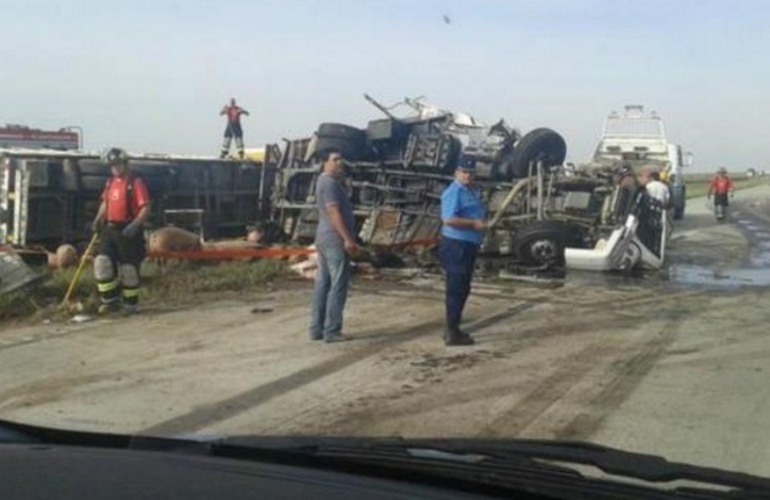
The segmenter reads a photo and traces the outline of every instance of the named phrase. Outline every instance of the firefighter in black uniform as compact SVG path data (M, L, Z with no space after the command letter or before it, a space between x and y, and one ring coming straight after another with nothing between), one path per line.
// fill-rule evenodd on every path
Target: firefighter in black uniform
M135 313L138 302L140 278L139 269L146 252L143 227L150 214L150 198L148 190L142 179L130 174L128 155L123 149L111 148L102 155L102 162L111 167L112 176L106 184L102 194L100 207L92 226L93 231L101 233L98 253L94 261L94 275L100 296L100 314L120 311L121 305L126 313Z

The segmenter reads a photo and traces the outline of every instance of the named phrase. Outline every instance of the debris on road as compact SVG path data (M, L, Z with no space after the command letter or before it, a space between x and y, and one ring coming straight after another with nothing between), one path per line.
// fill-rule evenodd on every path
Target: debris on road
M303 278L313 280L316 278L318 269L317 254L314 253L309 255L303 260L291 265L290 269ZM315 246L311 245L308 249L311 250L315 250Z
M21 258L18 254L11 249L6 247L0 247L0 295L7 294L31 285L40 281L47 275L34 272Z
M275 310L275 306L273 305L269 305L261 304L254 307L250 310L250 313L255 314L260 314L271 313Z
M84 323L93 320L93 316L83 314L80 314L73 316L70 321L76 323Z

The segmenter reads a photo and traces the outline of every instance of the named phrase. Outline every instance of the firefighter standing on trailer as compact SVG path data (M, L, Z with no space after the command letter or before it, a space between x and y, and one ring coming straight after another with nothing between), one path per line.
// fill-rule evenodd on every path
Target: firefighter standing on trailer
M244 159L244 152L243 133L240 121L240 116L243 115L249 116L249 112L238 106L234 97L232 98L229 105L224 106L220 112L220 116L227 115L227 125L224 134L224 138L220 157L223 159L229 154L229 152L232 139L234 136L240 159Z
M145 255L145 241L143 227L149 217L151 208L149 192L144 182L129 171L129 162L127 153L120 148L111 148L102 155L102 162L110 166L112 174L103 191L99 210L91 228L96 232L100 232L99 252L94 260L94 276L96 280L101 303L98 313L102 314L119 311L122 305L125 312L130 314L136 312L139 297L140 267Z

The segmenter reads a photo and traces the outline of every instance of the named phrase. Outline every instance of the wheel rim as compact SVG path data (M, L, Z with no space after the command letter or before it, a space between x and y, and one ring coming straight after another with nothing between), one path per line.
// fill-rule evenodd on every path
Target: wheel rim
M630 270L638 263L641 258L641 250L635 243L631 243L626 250L623 255L620 266L622 270Z
M529 248L529 254L534 261L538 263L548 263L556 260L558 253L558 246L555 241L548 239L540 239L532 242Z

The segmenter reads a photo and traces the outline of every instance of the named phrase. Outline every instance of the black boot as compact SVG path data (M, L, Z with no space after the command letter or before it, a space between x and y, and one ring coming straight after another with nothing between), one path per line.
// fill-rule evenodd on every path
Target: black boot
M448 328L445 330L444 337L445 345L450 346L462 346L473 345L475 342L473 338L469 335L461 331L459 328L455 327L456 328Z

